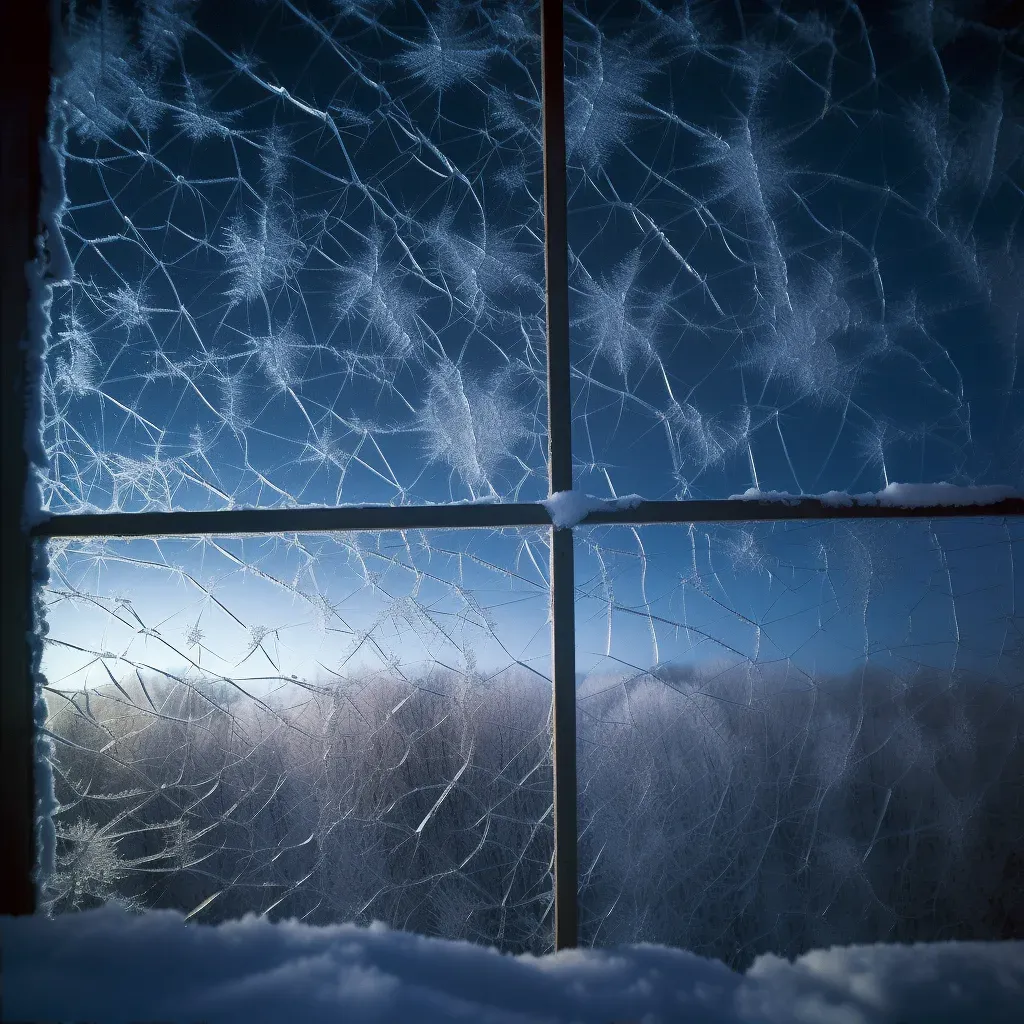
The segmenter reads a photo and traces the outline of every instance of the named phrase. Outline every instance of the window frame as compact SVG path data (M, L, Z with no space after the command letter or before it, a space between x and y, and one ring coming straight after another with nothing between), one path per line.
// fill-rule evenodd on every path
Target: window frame
M36 793L34 771L37 737L35 686L40 632L32 569L35 546L53 538L113 538L209 534L230 535L381 530L546 527L551 530L550 573L554 804L554 949L578 945L578 901L574 569L573 530L555 527L546 508L538 503L318 507L146 513L58 514L34 523L26 522L26 488L32 470L25 445L35 427L31 397L33 346L40 344L44 318L33 315L30 276L45 284L41 207L51 73L51 43L57 39L58 3L27 5L16 42L5 43L3 102L3 166L24 172L5 176L3 228L5 242L2 283L3 493L3 647L7 663L0 691L3 859L0 914L29 914L37 911ZM572 412L569 326L563 1L539 0L541 26L549 493L572 490ZM1008 498L988 505L897 507L857 504L836 507L811 497L780 501L736 499L639 502L635 507L589 512L581 525L631 525L845 519L886 519L1024 515L1024 498Z

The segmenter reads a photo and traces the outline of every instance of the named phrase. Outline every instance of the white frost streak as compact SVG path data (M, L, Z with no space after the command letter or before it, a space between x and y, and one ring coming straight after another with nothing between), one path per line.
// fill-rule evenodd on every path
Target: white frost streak
M998 485L960 486L940 482L932 484L912 484L890 483L884 490L854 494L834 490L819 494L794 494L783 491L761 491L753 487L741 494L730 495L730 500L748 500L775 501L786 503L813 497L830 506L872 505L909 508L914 507L984 505L1020 495L1013 487Z
M574 490L556 492L540 503L547 508L554 526L559 529L570 528L579 524L590 511L613 510L637 507L643 500L640 495L632 494L619 498L603 499Z
M458 770L446 787L434 805L420 823L415 830L416 834L421 834L428 823L447 798L462 776L471 763L472 759L473 749L471 744L470 752L463 764Z

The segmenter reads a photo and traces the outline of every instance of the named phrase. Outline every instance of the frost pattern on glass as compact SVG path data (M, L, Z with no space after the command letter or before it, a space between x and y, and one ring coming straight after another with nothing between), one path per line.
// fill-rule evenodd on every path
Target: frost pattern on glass
M576 486L595 494L643 493L646 498L722 498L750 487L802 493L875 491L894 481L1021 485L1024 418L1019 375L1024 285L1024 50L1007 17L999 25L974 3L908 2L887 4L663 3L656 0L577 0L567 8L567 98Z
M1024 525L1012 519L578 528L576 535L581 934L586 945L662 942L746 968L759 952L793 956L809 949L854 943L1008 939L1024 936L1024 887L1019 847L1024 818L1018 787L1024 768L1024 709L1020 681L1024 663L1024 585L1015 570L1024 546Z
M71 283L56 291L44 382L45 502L50 511L149 510L378 502L405 503L473 498L536 500L546 492L538 14L529 3L454 3L181 2L141 0L128 18L110 6L69 16L69 66L57 88L59 118L52 131L65 168L68 199L62 229L73 267Z
M42 395L46 510L60 512L542 499L547 494L537 7L513 3L142 0L128 14L72 8L53 139L68 189L61 225L72 274L55 292ZM1018 394L1024 181L1020 54L1005 29L941 4L908 3L876 15L850 2L815 6L580 2L566 10L575 488L545 502L557 528L644 497L864 498L880 504L1001 495L1024 482L1024 426ZM46 901L58 913L117 899L135 908L177 906L201 922L253 913L317 922L381 919L404 929L540 953L551 948L552 871L548 564L550 529L539 530L51 542L44 667L57 796L57 862ZM981 520L579 529L577 538L582 942L660 941L744 965L758 952L888 939L997 938L1023 934L1018 780L1024 771L1019 681L1024 655L1015 569L1020 524Z
M445 533L51 542L51 580L45 594L49 630L43 662L57 796L57 870L49 882L48 907L58 914L116 899L136 909L172 906L208 923L250 913L322 923L383 921L397 928L541 954L552 944L550 693L546 530L496 533Z

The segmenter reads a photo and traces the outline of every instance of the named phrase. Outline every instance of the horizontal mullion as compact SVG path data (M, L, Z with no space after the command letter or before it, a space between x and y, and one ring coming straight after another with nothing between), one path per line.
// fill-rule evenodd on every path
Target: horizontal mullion
M851 500L851 505L836 506L811 498L780 500L734 499L674 501L644 501L632 509L599 510L589 513L582 522L586 525L611 524L643 524L709 522L745 522L791 520L932 518L951 517L1024 515L1024 498L1010 498L984 505L941 505L910 507L864 504Z
M34 526L32 532L33 537L115 537L303 533L317 532L533 526L550 525L550 518L544 506L530 503L471 504L252 509L234 509L203 511L82 514L55 516Z
M497 528L552 525L546 506L538 503L497 503L468 505L388 506L359 506L332 508L233 509L205 511L76 514L56 515L34 525L30 534L35 538L176 536L257 534L424 529ZM591 511L580 525L634 525L667 523L847 519L886 519L1024 515L1024 498L1009 498L986 505L900 507L852 503L848 506L829 505L811 497L784 501L738 499L640 502L636 507Z

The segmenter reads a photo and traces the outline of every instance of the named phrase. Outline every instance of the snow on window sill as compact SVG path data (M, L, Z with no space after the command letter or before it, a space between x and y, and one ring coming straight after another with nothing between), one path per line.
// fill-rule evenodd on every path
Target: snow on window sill
M163 910L135 915L111 905L61 917L0 918L5 954L5 1012L13 1019L185 1019L211 1022L415 1020L424 1024L461 1020L491 1024L532 1021L607 1024L614 1020L717 1022L851 1022L1015 1021L1024 993L1024 942L853 946L811 951L791 962L773 955L760 956L744 975L686 951L647 944L604 950L569 950L541 957L508 955L471 943L434 939L390 929L376 922L367 929L350 923L319 928L292 921L274 923L254 916L216 926L184 925L181 913Z

